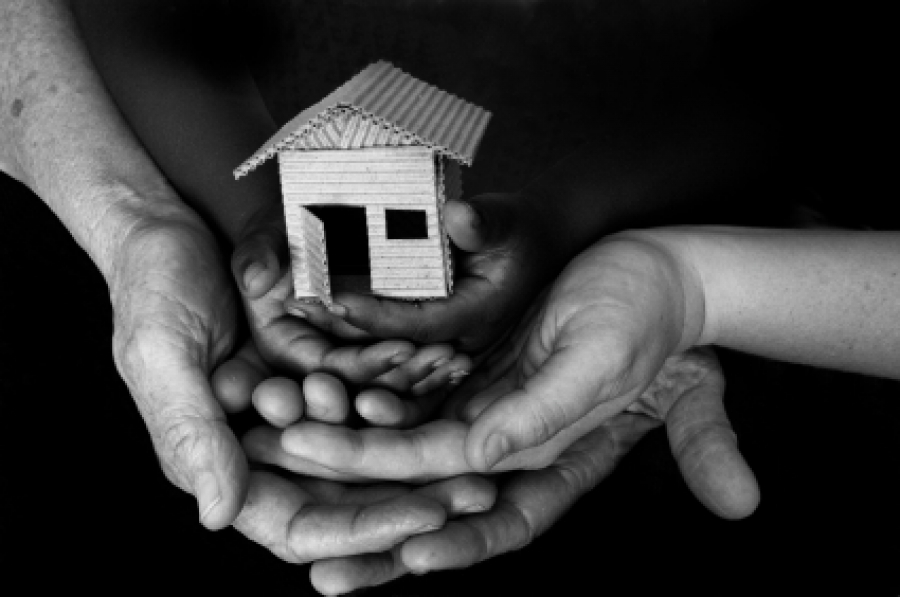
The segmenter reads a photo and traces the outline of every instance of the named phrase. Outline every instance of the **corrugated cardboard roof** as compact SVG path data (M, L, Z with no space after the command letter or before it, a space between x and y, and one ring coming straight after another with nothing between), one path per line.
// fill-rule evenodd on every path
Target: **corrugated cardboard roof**
M281 150L298 147L297 141L333 118L337 111L356 110L366 118L400 130L422 144L465 164L470 165L491 115L488 111L415 78L385 61L380 61L369 66L318 103L306 109L284 126L262 147L234 171L235 178L240 178Z

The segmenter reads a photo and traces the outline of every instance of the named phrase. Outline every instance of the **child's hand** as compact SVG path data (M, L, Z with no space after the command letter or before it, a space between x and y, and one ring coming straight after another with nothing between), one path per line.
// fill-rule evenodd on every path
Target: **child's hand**
M370 424L389 427L405 427L417 424L437 409L451 387L457 384L445 374L448 366L469 366L467 357L456 355L448 364L435 368L428 352L435 347L426 347L411 359L373 382L383 385L365 388L357 394L353 406L342 381L327 372L312 372L299 382L287 377L276 376L262 358L252 342L247 342L234 356L216 369L212 377L212 385L215 396L227 412L241 412L252 404L262 418L276 428L286 428L304 418L331 424L340 424L346 421L352 407ZM408 388L419 397L410 400L401 400L390 388L391 384Z
M319 327L342 337L358 337L367 333L379 338L405 338L424 343L452 341L462 350L471 354L486 348L501 336L521 316L541 287L548 282L561 265L560 250L556 248L557 235L551 232L547 220L535 211L534 204L515 194L487 194L464 201L451 201L445 205L443 215L451 241L460 250L456 265L457 271L454 292L449 299L413 303L347 293L336 293L334 309L330 313L324 307L297 302L290 302L291 313L302 313Z
M293 294L282 218L280 214L265 216L261 225L253 225L235 251L232 261L232 268L242 295L251 334L264 361L278 370L297 378L314 371L330 373L352 383L384 386L400 392L422 393L464 375L472 367L468 357L457 353L448 343L417 347L407 340L392 340L364 345L335 345L327 334L307 321L286 313L284 301Z

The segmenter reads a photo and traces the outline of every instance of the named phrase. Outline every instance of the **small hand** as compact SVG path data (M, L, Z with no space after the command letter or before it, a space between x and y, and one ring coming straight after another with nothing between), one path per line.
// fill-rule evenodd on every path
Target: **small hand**
M387 387L399 392L406 392L413 388L420 393L447 383L455 373L469 370L472 364L466 355L458 354L448 343L418 347L406 340L391 340L374 343L364 334L349 333L346 326L337 330L332 327L319 328L302 318L303 311L293 311L293 315L286 310L284 302L292 296L292 282L282 216L278 213L260 216L257 223L249 225L233 256L232 269L242 294L251 333L263 359L272 366L287 374L299 377L314 371L326 372L355 384L371 384ZM366 342L348 345L335 343L327 332L343 331L343 337Z
M414 303L339 292L335 297L336 307L331 311L299 303L291 303L292 312L302 312L318 326L345 337L358 337L368 334L382 338L405 338L424 343L453 341L460 350L473 354L486 348L501 336L520 316L543 285L547 283L560 265L560 250L556 248L555 236L524 196L512 194L486 194L463 201L452 201L445 204L443 217L452 242L460 251L456 265L457 273L453 295L448 299Z
M253 341L247 341L232 357L221 364L214 372L211 381L214 392L222 407L229 413L241 412L252 404L263 419L275 427L282 429L298 422L303 418L330 424L340 424L346 421L352 407L347 391L341 380L326 372L312 372L298 381L288 377L274 376L272 368L262 359ZM464 363L468 367L468 359L460 354L444 363L432 361L429 352L433 347L425 347L403 365L372 381L373 385L360 391L355 400L355 406L358 413L372 424L393 427L409 426L416 423L438 408L449 390L457 382L446 374L446 368ZM420 394L415 400L399 400L395 394L386 388L399 386L411 387L412 394ZM387 378L399 375L404 375L405 383L390 382ZM442 380L450 378L449 386Z

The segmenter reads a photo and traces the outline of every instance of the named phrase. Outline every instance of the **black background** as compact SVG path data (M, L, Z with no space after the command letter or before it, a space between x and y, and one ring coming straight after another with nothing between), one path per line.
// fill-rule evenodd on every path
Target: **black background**
M615 472L544 536L525 549L464 570L410 577L370 592L375 595L591 594L672 590L706 593L829 591L848 583L864 594L876 588L894 595L900 587L898 535L900 406L898 383L777 363L724 351L720 352L728 381L727 406L743 451L761 483L762 501L759 511L743 522L724 522L703 510L684 486L660 430L649 435ZM0 177L0 400L3 447L1 582L40 589L124 592L138 589L214 593L239 590L310 594L306 568L288 566L231 530L211 533L199 527L194 499L169 485L159 470L146 431L111 361L111 312L104 280L54 217L26 188ZM840 226L892 229L897 190L895 173L896 43L887 15L867 5L747 3L713 34L717 67L770 112L783 137L775 151L798 184L813 191L803 201Z

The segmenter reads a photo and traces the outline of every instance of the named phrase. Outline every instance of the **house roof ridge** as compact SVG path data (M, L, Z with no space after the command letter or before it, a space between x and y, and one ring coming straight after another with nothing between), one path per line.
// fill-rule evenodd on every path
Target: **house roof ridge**
M281 150L291 147L299 138L324 125L335 112L342 109L354 110L373 120L385 122L395 129L405 132L418 142L444 155L467 165L471 164L491 115L489 111L416 78L383 59L366 67L319 102L304 110L285 125L256 152L234 170L235 179L247 174Z

